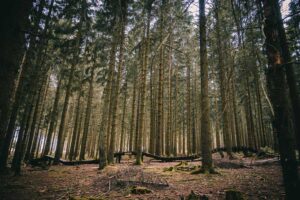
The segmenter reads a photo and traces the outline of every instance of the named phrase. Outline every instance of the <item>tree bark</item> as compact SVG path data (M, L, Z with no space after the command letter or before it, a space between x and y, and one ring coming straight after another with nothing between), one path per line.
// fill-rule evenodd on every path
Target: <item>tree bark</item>
M163 117L163 101L164 93L163 89L164 79L163 77L164 73L164 61L163 63L164 57L164 49L162 45L161 45L159 51L159 71L158 90L158 97L157 104L158 108L157 113L157 118L156 145L156 150L155 148L156 155L161 155L162 153L162 148L163 142L162 144L164 128ZM164 33L163 29L164 23L164 14L166 1L164 0L162 2L162 4L160 10L160 26L159 30L160 34L160 43L162 44L163 42Z
M113 98L111 99L112 103L112 110L111 133L109 149L108 156L108 163L113 163L114 156L116 144L116 122L118 106L119 94L120 87L121 75L123 71L124 60L124 49L125 31L127 19L127 0L123 0L121 4L121 12L119 17L120 19L118 27L119 26L120 26L118 30L119 32L119 49L118 66L117 77L115 82L114 89Z
M289 62L283 54L283 49L284 50L280 33L282 27L277 27L282 22L278 0L263 0L263 11L265 18L264 25L265 23L264 32L266 38L265 42L268 61L268 66L266 74L270 98L273 105L275 115L273 123L274 133L277 134L279 145L279 150L285 186L286 195L287 199L293 199L298 196L300 196L300 192L299 181L296 157L294 149L294 134L290 123L289 102L287 96L288 95L287 88L287 81L285 78L285 71L284 66Z
M202 158L203 156L202 163L202 171L210 173L213 169L212 152L212 140L210 120L210 104L209 100L208 76L208 71L206 39L206 27L205 4L205 0L199 0L199 22L200 44L200 55L201 77L201 108L202 112L201 123L201 140Z
M223 130L224 140L226 151L229 157L229 158L233 158L232 151L232 145L231 134L229 126L229 107L230 109L228 98L228 88L229 88L226 84L226 78L227 80L226 73L226 68L225 66L223 53L224 47L221 40L220 22L220 18L219 14L221 13L220 10L221 5L220 0L215 0L216 8L215 12L216 24L217 43L218 49L218 54L220 74L220 88L222 103L223 126Z
M148 63L148 52L150 40L150 35L149 37L150 31L151 11L152 4L151 3L147 9L148 13L147 17L146 28L144 34L144 41L143 50L142 67L140 81L141 79L140 91L140 95L141 101L140 99L139 118L138 137L137 149L136 164L139 165L142 163L142 145L143 137L145 136L144 125L145 106L146 86L146 75Z
M15 83L25 47L25 35L23 31L29 27L29 22L28 18L32 5L33 0L24 1L20 0L14 1L6 0L1 2L2 5L0 9L0 18L1 30L5 30L0 33L0 99L0 148L1 148L6 132L7 127L9 120L10 107L12 102L14 93ZM6 160L0 159L0 171L6 168Z
M58 109L58 103L59 103L62 81L62 75L60 75L58 82L58 84L56 90L54 102L52 108L50 119L50 123L48 132L46 140L46 142L44 150L43 155L48 155L50 152L50 146L54 129L55 129L55 122L57 121Z
M91 112L93 95L93 91L94 73L94 67L91 68L91 73L89 83L89 89L87 103L86 108L86 112L84 123L83 135L81 145L80 154L79 158L80 160L84 160L85 159L86 147L87 139L89 130Z
M81 86L78 91L78 93L76 109L75 117L74 126L72 137L71 145L70 148L69 159L71 162L74 158L75 160L75 150L76 140L78 136L79 130L78 132L80 114L80 108L81 92Z

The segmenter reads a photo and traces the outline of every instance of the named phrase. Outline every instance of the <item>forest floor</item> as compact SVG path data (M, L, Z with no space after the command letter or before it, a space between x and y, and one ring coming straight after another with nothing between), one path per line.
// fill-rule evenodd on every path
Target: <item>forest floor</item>
M127 157L119 164L112 165L100 172L97 165L92 164L75 166L65 166L61 165L43 169L39 167L25 167L21 176L17 177L9 174L0 176L0 200L16 199L18 200L33 199L122 199L185 199L179 197L188 196L191 191L200 195L205 195L210 199L225 199L225 191L230 190L241 191L247 199L284 199L284 192L281 168L277 158L262 159L248 158L244 158L240 155L236 154L237 159L231 160L224 158L222 160L218 154L214 154L214 160L216 169L219 174L191 174L190 170L197 168L200 163L195 161L186 163L174 162L164 163L145 159L143 166L137 166L133 164L134 160ZM144 194L132 194L132 186L141 184L148 189L150 193Z

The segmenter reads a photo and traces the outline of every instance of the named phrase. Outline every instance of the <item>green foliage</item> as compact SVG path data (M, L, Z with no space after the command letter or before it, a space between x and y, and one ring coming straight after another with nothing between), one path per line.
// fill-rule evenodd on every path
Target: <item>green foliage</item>
M138 194L136 195L142 194L146 194L151 193L153 192L149 189L145 187L137 186L131 186L133 187L129 187L129 192L132 194Z
M179 171L183 172L192 171L197 169L197 166L195 165L193 165L185 161L182 161L174 166L169 167L165 167L163 170L163 172L174 172L172 171L181 172Z
M163 169L163 172L174 171L175 171L175 168L173 167L167 167Z

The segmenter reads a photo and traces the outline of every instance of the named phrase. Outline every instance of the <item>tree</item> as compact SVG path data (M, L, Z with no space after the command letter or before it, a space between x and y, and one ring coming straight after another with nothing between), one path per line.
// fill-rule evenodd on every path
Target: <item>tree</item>
M212 152L212 148L210 120L210 104L208 94L208 71L206 39L206 27L205 4L205 0L199 0L199 28L200 40L199 38L200 46L200 56L201 78L201 109L202 113L201 122L201 142L202 158L203 156L202 163L202 171L206 173L211 173L213 170Z
M3 139L6 134L6 130L9 120L10 106L14 99L15 83L20 65L22 63L22 59L25 48L25 36L24 31L28 31L29 22L28 18L32 7L32 1L19 1L13 2L9 0L2 2L0 13L1 30L6 30L1 32L0 41L0 74L1 78L0 87L1 94L0 95L0 148L2 145ZM1 171L6 164L6 162L1 160L0 165ZM2 155L1 157L1 158L6 155ZM2 153L6 154L5 152Z
M224 46L221 38L220 23L220 17L221 11L220 7L222 6L221 1L217 0L215 2L216 9L215 7L216 30L217 37L218 55L218 63L220 70L220 88L222 103L223 128L224 139L225 143L226 150L229 157L229 158L233 158L232 152L232 148L231 131L229 128L229 108L228 91L228 85L226 81L228 77L226 71L227 68L225 62L223 54L224 50Z
M50 120L50 123L46 140L46 142L43 155L48 155L50 152L50 146L53 134L54 128L55 123L57 119L56 120L58 113L58 105L60 96L62 81L62 76L61 74L58 78L58 84L56 90L55 96L52 108Z
M163 102L164 94L163 86L164 82L164 48L162 44L163 44L164 40L164 30L163 28L165 21L164 13L166 8L166 0L163 0L161 4L160 13L160 25L159 29L160 35L159 59L158 80L158 84L157 105L157 118L156 123L157 121L156 128L156 139L157 137L156 143L156 147L155 152L157 155L161 155L163 151L162 150L163 143L162 142L164 130L164 111L163 113L164 106Z
M43 60L45 55L44 48L45 44L37 45L36 39L31 35L31 39L29 43L29 48L25 50L23 58L20 61L20 70L19 75L14 81L17 83L15 88L11 88L14 92L11 100L15 99L13 102L11 112L9 118L9 123L5 130L6 132L5 141L1 147L1 133L0 136L0 144L1 148L0 157L1 168L5 168L9 152L9 146L11 142L13 135L19 109L22 105L22 99L27 99L31 94L35 94L37 90L43 90L41 80L40 82L41 75L45 75L48 67L44 65ZM42 1L34 8L37 9L37 13L32 13L31 17L33 24L33 34L37 33L40 29L39 24L42 18L43 10L45 6L45 1ZM26 15L22 17L21 23L17 26L23 26L22 29L29 28L28 21L28 17L29 11L25 10L30 8L32 1L27 4L16 5L16 9L21 9L20 12ZM46 41L44 37L46 36L48 29L52 11L53 5L53 1L51 1L49 7L49 11L45 19L45 25L43 30L41 30L41 40ZM18 36L15 35L15 40L16 38L20 39L18 45L25 44L25 39L24 32L19 29L21 27L15 27L13 31L17 31ZM35 58L33 51L35 46L39 51ZM23 47L19 45L16 55L22 51ZM3 119L1 123L5 124L7 119ZM4 111L2 116L6 115L6 111ZM39 109L36 109L36 113L38 113ZM39 83L34 85L35 81ZM11 26L6 30L9 30L12 26L8 25ZM11 70L15 67L11 66ZM31 131L32 135L35 132ZM17 61L15 58L13 62ZM11 18L14 19L15 15ZM8 10L6 10L2 13L4 13ZM14 34L13 32L8 34ZM29 155L29 150L27 154Z
M111 97L112 104L111 111L112 117L111 121L110 138L108 157L108 161L109 163L113 163L116 139L116 121L118 104L120 85L121 77L122 71L123 73L124 62L123 58L124 54L124 49L125 31L127 20L127 8L128 4L127 0L123 1L121 1L118 10L119 8L118 21L117 19L118 24L117 27L119 47L119 52L117 72L117 76L115 81L113 85L112 84Z
M144 41L142 47L143 45L142 62L141 76L140 78L141 82L140 89L140 102L139 115L138 132L137 153L136 160L136 164L139 165L142 163L142 139L144 136L144 127L145 103L146 83L146 73L147 69L148 61L149 40L151 13L152 5L153 1L151 0L147 0L143 3L145 3L145 8L147 12L147 17L145 30L143 38Z
M268 62L268 66L266 74L270 99L273 105L274 111L274 119L273 123L274 133L277 134L279 145L279 150L287 199L292 199L297 196L300 196L299 191L299 181L296 157L294 149L294 134L290 122L291 116L289 110L289 104L287 88L287 83L284 66L290 62L287 55L284 52L286 44L282 43L284 35L280 32L284 31L282 21L279 4L277 0L273 0L271 1L263 1L263 11L265 18L265 24L264 31L266 38L265 43Z
M86 114L84 122L84 127L82 141L81 146L80 155L79 159L82 160L86 159L85 158L86 146L88 134L89 130L92 130L89 128L90 122L91 113L93 94L93 88L94 76L94 72L95 68L93 67L89 68L90 72L89 83L89 89L87 102L86 109Z
M69 103L69 99L72 91L71 91L74 78L75 69L78 62L78 57L80 54L80 50L81 42L83 35L83 23L85 23L86 18L86 14L87 4L85 0L82 1L82 6L80 9L80 18L78 30L76 37L76 42L74 47L75 51L73 55L73 58L71 62L71 66L67 82L66 92L64 100L63 108L62 113L59 129L56 148L55 153L55 163L58 163L60 158L61 158L63 150L63 146L64 142L63 137L65 125L66 116L68 108Z

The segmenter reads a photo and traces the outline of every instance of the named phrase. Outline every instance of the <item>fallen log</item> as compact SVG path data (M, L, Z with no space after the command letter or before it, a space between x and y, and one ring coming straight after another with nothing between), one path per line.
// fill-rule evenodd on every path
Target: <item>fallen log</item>
M30 160L29 164L31 164L33 166L38 166L44 164L51 165L53 163L54 159L54 157L49 155L47 155L40 158ZM99 160L90 160L74 161L69 161L61 159L60 158L59 163L60 163L64 165L68 165L70 166L84 164L95 164L99 163Z
M258 150L254 149L255 148L240 146L242 147L232 147L232 151L235 152L249 152L257 154L258 152ZM224 147L220 147L222 148L216 148L212 150L212 153L216 153L222 151L226 151L226 148Z
M175 157L170 157L160 156L152 154L145 152L143 152L143 156L144 156L158 160L162 161L163 162L167 162L182 161L186 161L199 159L201 158L200 155L183 156Z
M152 154L145 152L143 152L142 155L148 157L165 162L183 161L187 161L191 160L192 161L197 159L201 159L201 155L199 154L197 154L189 156L171 157L160 156ZM234 152L245 152L245 151L253 153L260 153L255 149L247 147L233 147L232 150ZM214 153L222 151L226 151L226 149L224 148L217 148L213 150L212 149L212 153ZM132 155L136 155L136 153L134 152L132 152Z
M146 152L142 152L142 157L144 156L163 162L187 161L193 161L199 159L201 160L201 156L202 155L198 154L187 156L169 157L156 155ZM51 165L54 160L54 157L50 155L47 155L40 158L30 160L30 164L34 166L39 166L46 163L47 165ZM99 163L99 159L90 160L72 161L71 161L60 159L59 162L64 165L68 165L70 166L84 164L97 164ZM245 152L249 152L257 154L261 153L261 152L255 149L247 147L233 147L232 150L234 152L238 152L242 151ZM127 155L136 155L136 152L117 152L113 154L116 159L116 162L119 163L121 162L122 156ZM212 150L212 153L214 153L222 151L226 151L226 149L224 148L217 148Z
M36 166L45 165L43 164L51 165L55 158L53 156L49 155L48 155L43 156L43 157L30 160L29 164L34 165L32 166ZM60 159L59 162L60 163L64 165L71 166L83 164L97 164L99 163L99 159L89 160L80 160L70 161L62 159ZM118 152L114 154L115 159L116 157L117 162L120 162L122 154L123 155L125 155L125 152Z

